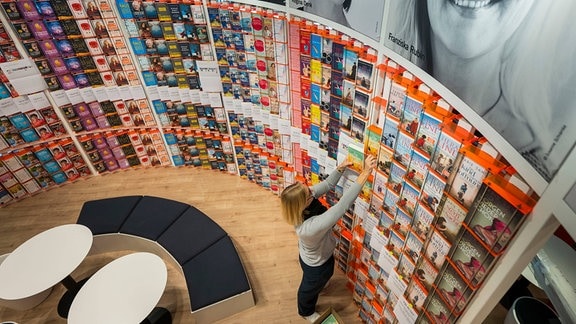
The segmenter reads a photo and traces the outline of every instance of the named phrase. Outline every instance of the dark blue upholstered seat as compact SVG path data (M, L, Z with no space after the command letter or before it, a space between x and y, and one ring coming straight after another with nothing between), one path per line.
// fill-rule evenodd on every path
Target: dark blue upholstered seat
M225 231L216 223L197 208L190 206L169 228L164 231L157 241L163 247L182 265L187 261L227 235Z
M251 289L241 261L230 237L226 236L221 239L191 259L183 265L183 270L186 281L191 304L192 311L195 311L236 295L247 292Z
M149 196L144 196L135 207L118 232L143 237L152 240L156 240L168 227L190 207L190 205L169 199Z
M92 231L93 235L115 233L117 233L126 219L131 213L134 208L142 198L142 196L125 196L119 197L88 201L83 204L77 223L87 226Z

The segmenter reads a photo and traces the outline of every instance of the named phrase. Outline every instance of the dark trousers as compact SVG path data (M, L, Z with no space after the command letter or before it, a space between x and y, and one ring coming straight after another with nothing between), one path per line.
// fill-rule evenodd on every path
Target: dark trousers
M298 304L298 312L300 316L308 316L314 313L319 294L332 276L334 272L335 261L333 256L320 266L313 267L306 265L299 257L300 264L303 271L302 281L299 287L297 296Z

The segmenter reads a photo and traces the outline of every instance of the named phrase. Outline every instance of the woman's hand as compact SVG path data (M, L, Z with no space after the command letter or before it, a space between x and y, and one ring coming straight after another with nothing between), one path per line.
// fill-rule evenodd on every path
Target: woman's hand
M347 160L344 160L337 168L338 172L344 172L346 168L354 164Z
M370 155L369 155L365 158L364 165L364 170L369 170L371 171L376 165L376 160L374 156Z

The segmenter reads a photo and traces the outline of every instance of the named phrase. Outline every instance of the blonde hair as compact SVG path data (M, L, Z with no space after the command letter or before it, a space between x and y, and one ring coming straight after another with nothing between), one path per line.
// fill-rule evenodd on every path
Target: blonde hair
M283 219L290 225L298 225L302 224L303 220L302 213L306 206L307 194L306 186L299 182L290 185L283 190L280 196L281 202L281 211Z

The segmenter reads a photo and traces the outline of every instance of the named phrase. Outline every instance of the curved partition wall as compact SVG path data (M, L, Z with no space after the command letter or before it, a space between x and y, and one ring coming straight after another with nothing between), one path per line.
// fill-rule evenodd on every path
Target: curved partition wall
M71 0L65 1L3 1L0 68L3 72L0 93L0 202L4 204L86 177L133 168L165 166L197 167L235 174L277 194L292 181L319 182L344 158L360 160L367 154L378 156L378 168L356 205L337 226L339 268L348 274L363 319L383 317L408 322L435 316L465 322L481 321L557 226L559 218L574 236L576 227L567 202L562 200L576 176L563 163L576 141L570 86L575 74L571 60L573 53L569 28L563 28L574 6L568 1L526 4L513 10L501 2L482 9L476 2L378 1L185 1ZM494 23L499 32L476 31L477 19L493 19L495 14L502 18ZM158 228L126 223L127 232L146 230L152 241ZM328 204L335 203L347 183L343 182L325 198ZM442 281L442 274L452 274L458 287ZM531 38L528 46L524 34L542 37L544 46Z

